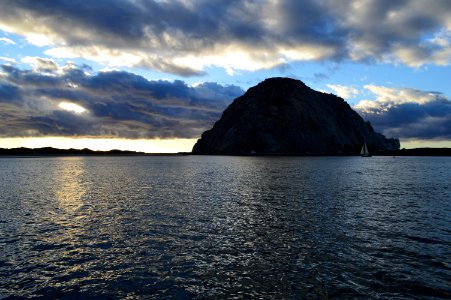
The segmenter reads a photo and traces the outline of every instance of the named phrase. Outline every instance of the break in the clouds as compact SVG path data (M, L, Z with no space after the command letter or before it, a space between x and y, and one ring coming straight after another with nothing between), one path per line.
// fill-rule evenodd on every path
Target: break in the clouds
M436 92L430 92L413 89L403 88L392 88L372 85L368 85L364 87L376 96L376 100L364 100L353 107L360 112L364 119L369 120L376 129L383 132L386 136L403 138L404 139L435 139L440 140L451 139L451 101L443 94Z
M235 98L243 93L242 89L236 86L224 86L214 83L202 83L195 86L189 86L182 81L151 81L132 73L113 71L90 75L90 67L70 64L60 67L51 60L29 57L24 60L34 66L32 70L19 69L14 65L0 65L0 137L33 136L77 136L139 138L196 138L216 121L226 106Z
M224 67L230 74L237 70L257 70L304 60L329 60L379 61L401 63L411 66L420 66L426 64L449 65L451 60L451 0L415 0L403 1L381 0L305 0L301 1L281 0L235 0L231 1L213 0L188 1L184 0L161 1L151 0L44 1L26 0L2 0L0 4L0 29L24 36L29 43L48 47L46 54L54 57L65 58L81 57L110 66L130 66L141 67L184 76L203 74L208 66Z

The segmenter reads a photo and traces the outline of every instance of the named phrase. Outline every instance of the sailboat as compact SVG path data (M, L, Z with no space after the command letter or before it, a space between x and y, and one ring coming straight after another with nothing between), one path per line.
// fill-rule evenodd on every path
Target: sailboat
M363 146L360 152L361 156L364 157L371 157L371 155L368 150L368 148L366 144L366 142L364 142Z

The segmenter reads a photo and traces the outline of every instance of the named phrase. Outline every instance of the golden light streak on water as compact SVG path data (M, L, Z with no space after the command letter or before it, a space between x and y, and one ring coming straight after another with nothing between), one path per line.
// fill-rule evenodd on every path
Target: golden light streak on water
M82 184L82 177L85 171L84 164L85 157L75 157L68 159L59 159L60 164L56 170L54 175L56 187L55 195L61 209L67 212L75 211L83 205L83 196L86 192L86 188Z

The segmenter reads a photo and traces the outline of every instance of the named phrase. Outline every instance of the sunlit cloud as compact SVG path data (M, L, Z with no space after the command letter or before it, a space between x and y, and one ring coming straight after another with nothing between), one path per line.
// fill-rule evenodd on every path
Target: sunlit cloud
M355 108L364 113L372 113L377 114L388 110L401 104L412 103L421 104L446 99L445 95L435 92L427 92L409 88L395 88L373 85L365 85L364 88L376 96L376 100L363 100L354 106Z
M430 43L433 44L437 45L441 47L446 47L451 46L451 30L442 30L438 32L430 39L429 40Z
M14 64L18 62L15 59L7 57L0 57L0 61L7 62L5 63Z
M335 85L331 84L327 84L328 89L329 88L337 94L338 96L343 98L344 99L349 99L353 98L357 95L359 94L359 90L356 88L351 86Z
M375 128L386 135L398 137L402 139L419 140L447 140L451 139L451 101L443 94L436 92L421 91L416 89L384 87L384 86L368 85L364 87L375 96L375 100L363 100L358 103L354 107L365 119L370 121Z
M115 67L119 66L128 67L132 67L140 64L145 56L137 51L129 50L131 51L120 51L113 49L103 48L97 46L93 47L62 47L52 48L48 50L44 51L45 54L56 58L77 58L82 57L86 59L102 63L110 67Z
M74 103L66 102L62 102L58 104L58 108L59 107L65 110L74 112L75 113L82 113L86 111L86 109L81 106Z
M33 45L41 47L50 45L54 44L54 42L48 35L44 34L29 33L25 33L24 35L27 42Z
M56 63L55 63L51 60L46 58L34 57L26 56L21 59L22 64L23 63L28 64L33 67L34 70L38 72L50 73L58 70L59 68Z
M348 60L399 63L414 67L418 67L426 64L449 65L451 56L449 44L451 25L449 20L451 5L448 0L437 0L433 2L424 0L398 1L355 0L347 1L312 1L264 0L256 2L248 1L127 1L95 1L85 6L63 1L44 2L4 0L0 2L0 29L23 37L31 44L44 48L47 55L58 58L83 58L99 63L107 67L140 67L183 76L203 75L208 67L221 67L231 75L241 70L251 71L272 68L298 61Z
M8 38L2 37L0 39L0 43L12 45L16 45L16 43L12 40Z

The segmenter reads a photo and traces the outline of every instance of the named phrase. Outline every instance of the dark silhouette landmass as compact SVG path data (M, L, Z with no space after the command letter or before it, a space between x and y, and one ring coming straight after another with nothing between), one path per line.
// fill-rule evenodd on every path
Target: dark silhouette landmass
M374 155L387 156L451 156L451 148L415 148L413 149L406 149L386 151L381 151L374 153Z
M19 148L14 148L8 149L0 148L0 156L157 156L178 155L182 155L187 154L182 152L178 153L150 153L131 151L114 150L106 151L96 151L85 148L86 149L59 149L50 147L36 148L26 148L23 147Z
M388 139L381 134L374 131L370 123L365 121L341 98L334 95L316 91L305 85L302 81L286 78L270 78L249 89L245 94L237 98L233 102L223 113L222 117L214 124L213 128L204 132L193 148L192 154L259 155L347 155L358 154L365 141L372 152L385 151L396 151L400 148L399 139Z

